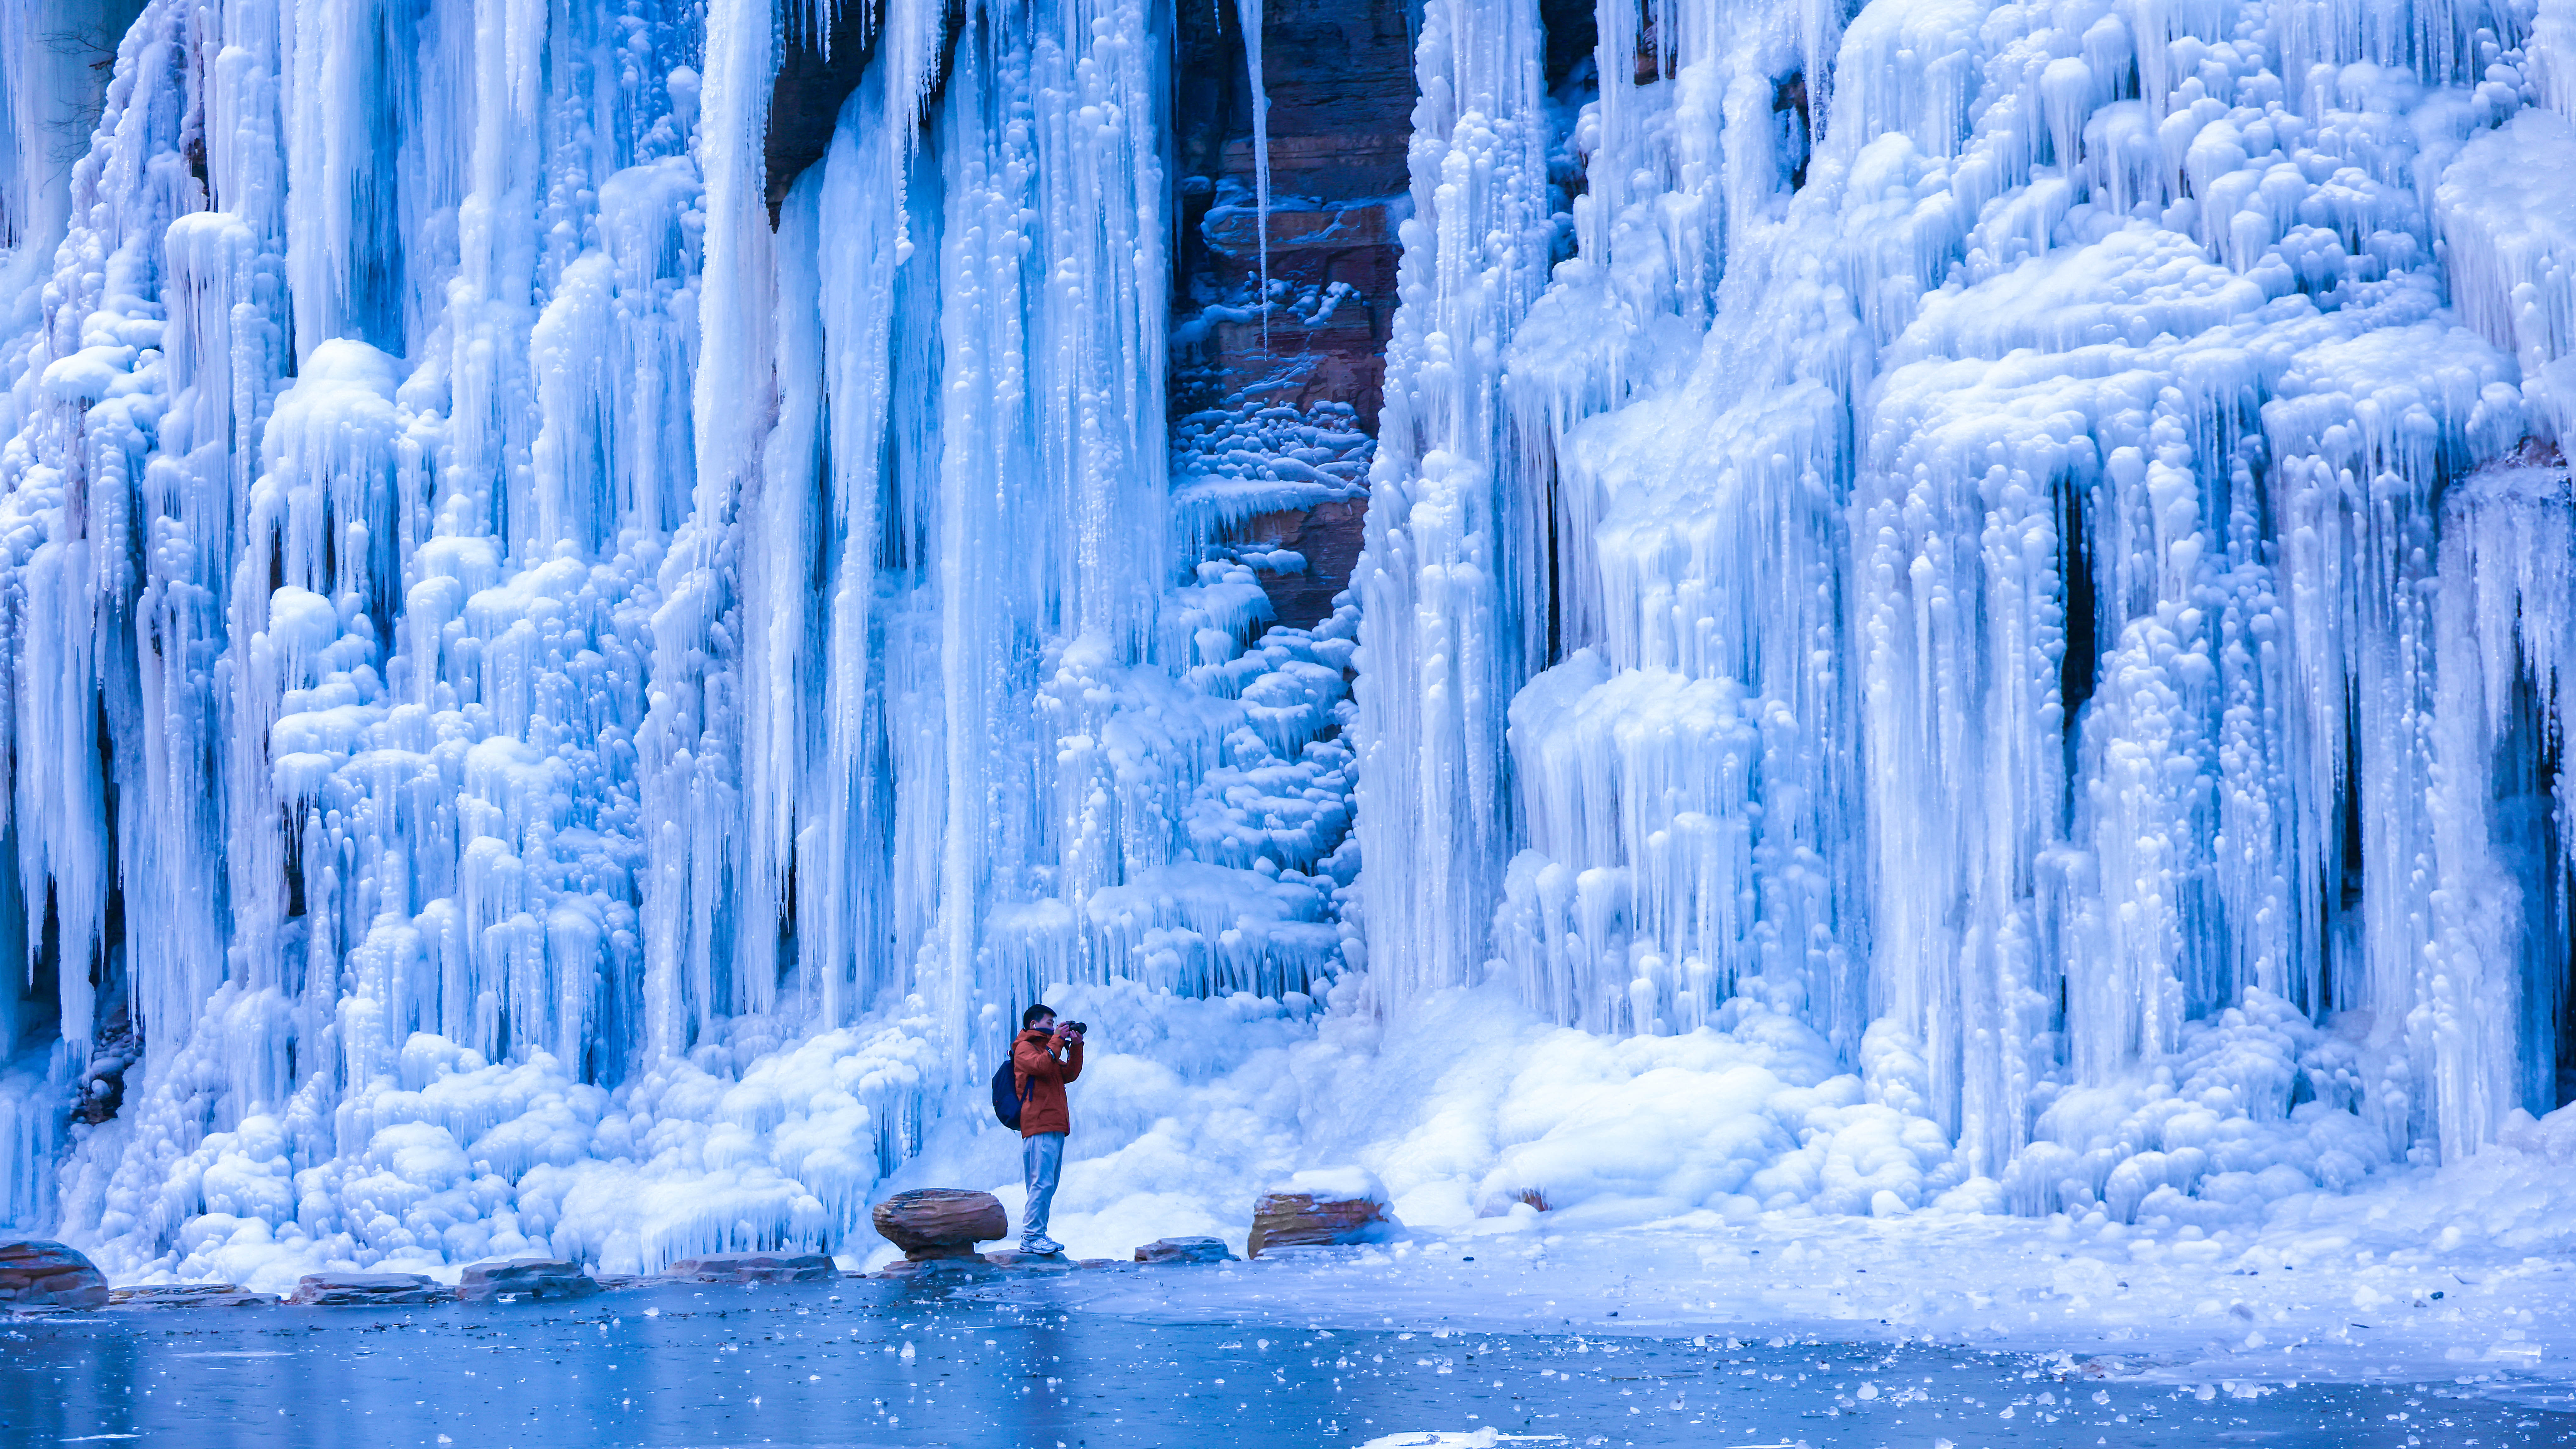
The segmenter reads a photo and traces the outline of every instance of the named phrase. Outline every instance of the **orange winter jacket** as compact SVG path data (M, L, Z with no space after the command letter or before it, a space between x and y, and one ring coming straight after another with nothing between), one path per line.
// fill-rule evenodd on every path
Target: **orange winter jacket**
M1066 1085L1078 1077L1083 1064L1083 1048L1079 1040L1071 1044L1067 1057L1059 1058L1054 1054L1052 1033L1033 1029L1024 1031L1015 1041L1012 1055L1015 1087L1022 1097L1021 1128L1023 1136L1069 1132L1070 1122Z

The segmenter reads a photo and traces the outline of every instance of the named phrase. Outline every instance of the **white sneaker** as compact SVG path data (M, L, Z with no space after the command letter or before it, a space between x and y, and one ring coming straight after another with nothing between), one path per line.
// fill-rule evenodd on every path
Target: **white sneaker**
M1056 1255L1065 1252L1064 1245L1042 1235L1034 1238L1024 1239L1020 1246L1020 1252L1041 1255Z

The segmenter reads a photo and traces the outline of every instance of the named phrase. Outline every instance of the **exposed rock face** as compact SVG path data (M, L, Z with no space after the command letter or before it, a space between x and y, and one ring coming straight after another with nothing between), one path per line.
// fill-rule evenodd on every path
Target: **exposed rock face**
M528 1258L468 1266L464 1271L457 1293L465 1301L486 1301L506 1296L540 1299L566 1299L586 1297L599 1292L602 1286L585 1272L580 1264L556 1260Z
M874 1206L871 1217L879 1233L916 1260L975 1256L975 1244L1008 1236L1007 1214L998 1200L988 1192L948 1189L923 1189L898 1194Z
M400 1273L305 1274L287 1303L306 1306L371 1306L427 1304L454 1301L456 1293L424 1275Z
M1223 1240L1211 1237L1187 1237L1183 1238L1167 1238L1136 1248L1135 1262L1162 1264L1200 1264L1233 1261L1234 1256Z
M86 1309L106 1306L110 1301L110 1289L104 1275L83 1255L63 1244L44 1240L23 1240L0 1245L0 1307L19 1309Z
M1283 181L1338 188L1373 170L1357 152L1371 137L1274 137L1272 144L1273 206L1268 218L1269 274L1275 295L1283 283L1296 298L1316 292L1314 303L1304 309L1274 311L1265 327L1260 317L1216 322L1209 334L1218 375L1267 402L1307 407L1319 402L1349 402L1373 433L1379 409L1383 375L1382 352L1394 307L1398 247L1393 197L1315 198L1280 192ZM1230 203L1210 210L1198 231L1213 274L1247 270L1251 289L1259 286L1260 213L1253 207ZM1250 170L1248 142L1227 148L1228 162ZM1326 308L1324 292L1337 287L1350 289Z
M280 1301L273 1295L250 1291L230 1283L187 1283L112 1289L111 1306L138 1309L178 1308L217 1308L275 1306Z
M738 1253L701 1256L672 1264L664 1277L710 1282L755 1283L805 1282L830 1278L838 1272L831 1258L817 1254Z
M1245 526L1246 540L1300 553L1308 562L1303 574L1264 575L1263 583L1279 623L1306 628L1332 613L1332 599L1346 587L1363 546L1367 499L1330 500L1304 511L1286 511L1257 515Z
M1176 149L1182 206L1174 227L1175 314L1202 318L1176 334L1170 410L1176 420L1204 407L1347 405L1364 433L1375 436L1382 392L1384 351L1397 302L1398 228L1409 208L1407 160L1413 99L1412 28L1407 0L1265 0L1261 41L1271 202L1266 221L1258 205L1253 95L1234 7L1181 7ZM1278 623L1304 627L1328 616L1358 557L1367 500L1358 496L1253 518L1233 541L1295 551L1307 560L1302 572L1260 574ZM1262 307L1265 240L1269 306Z

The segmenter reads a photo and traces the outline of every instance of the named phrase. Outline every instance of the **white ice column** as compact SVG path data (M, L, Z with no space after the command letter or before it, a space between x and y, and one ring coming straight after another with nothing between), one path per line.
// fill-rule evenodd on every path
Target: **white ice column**
M1596 11L1599 95L1572 128L1588 181L1570 207L1576 249L1512 337L1506 388L1531 490L1552 502L1545 623L1564 662L1532 681L1513 706L1514 786L1530 851L1515 860L1496 927L1499 956L1551 961L1576 943L1593 974L1579 989L1559 990L1550 972L1518 972L1540 1010L1618 1030L1688 1030L1757 976L1765 1001L1803 1014L1844 1050L1856 1052L1867 1017L1858 944L1867 941L1851 673L1843 664L1841 480L1850 472L1847 414L1859 381L1859 322L1844 290L1823 285L1834 197L1852 158L1836 154L1812 168L1806 99L1826 94L1823 57L1839 19L1789 6L1744 10L1680 3ZM1893 211L1911 178L1903 164L1869 168L1865 194ZM1891 253L1920 251L1907 220L1892 215L1867 228ZM1917 284L1912 259L1883 285L1860 288L1874 301ZM1868 278L1874 255L1842 275Z
M2456 1159L2489 1139L2513 1107L2543 1114L2557 1105L2561 1017L2566 1004L2569 927L2568 781L2563 766L2551 769L2569 712L2576 629L2567 562L2576 544L2576 522L2564 463L2508 458L2453 486L2445 505L2434 633L2439 672L2432 798L2439 888L2432 898L2434 963L2420 1008L2429 1051L2435 1134L2445 1159Z
M275 991L296 1003L295 1035L314 1044L337 1010L343 927L337 889L344 865L332 851L299 849L316 832L322 741L271 734L285 714L313 708L369 706L381 687L380 602L394 593L392 553L397 435L394 360L362 342L336 338L315 349L292 387L284 391L264 433L261 475L250 490L232 585L230 631L234 646L225 787L229 824L225 856L239 977L250 992ZM290 861L296 870L306 910L291 925Z
M735 524L743 495L759 475L762 426L775 413L773 263L761 147L776 61L775 15L768 0L725 0L709 8L698 162L705 178L703 283L694 400L695 478L688 511L661 565L651 647L652 706L639 734L648 867L640 887L646 960L644 1046L654 1058L678 1055L730 1008L742 988L739 943L759 940L757 926L734 935L726 911L734 901L740 803L737 751L739 673L730 629L720 627L734 606L731 583L739 545Z
M1543 32L1531 0L1491 4L1433 0L1423 13L1411 166L1414 215L1408 220L1365 551L1353 581L1362 609L1358 736L1362 767L1356 825L1367 870L1366 941L1382 1007L1470 981L1483 957L1512 833L1504 731L1510 696L1536 665L1546 606L1536 564L1542 499L1501 397L1501 364L1512 333L1545 281L1547 125L1541 93Z
M46 154L20 154L18 181L60 189L58 196L15 195L18 250L0 262L0 284L52 274L43 292L0 292L0 326L21 321L32 329L7 336L0 419L0 488L18 583L7 619L9 745L15 757L8 811L16 838L22 928L9 930L13 958L41 950L49 911L55 934L61 1040L83 1061L102 1019L92 982L118 976L104 933L119 875L148 880L147 900L173 888L171 854L146 848L120 860L117 833L152 828L173 805L150 767L174 722L149 714L147 664L137 651L137 609L164 534L148 479L171 385L163 349L164 233L177 215L203 204L197 182L163 163L197 121L183 83L195 19L183 6L152 7L118 42L99 130L88 153L61 175ZM6 67L14 144L60 147L62 118L85 112L83 90L46 77L49 59L13 54ZM48 21L10 13L31 51ZM67 198L71 222L57 249L46 244ZM28 105L51 108L37 129L18 131Z
M2025 1045L2034 1028L2037 921L2033 908L2043 850L2058 837L2064 774L2053 650L2061 638L2054 482L2070 463L2064 442L2044 437L2020 440L1987 468L1954 469L1898 446L1873 460L1854 501L1854 586L1875 896L1872 999L1925 1046L1937 1119L1959 1136L1976 1170L1996 1172L2020 1143L2020 1103L2028 1087Z
M1038 894L1075 911L1090 894L1119 883L1129 865L1115 784L1095 750L1118 673L1154 652L1168 566L1162 397L1165 239L1154 107L1163 61L1143 6L1073 0L1021 10L979 10L962 35L939 121L946 217L940 244L940 456L928 588L935 591L945 761L938 922L921 989L960 1033L986 972L979 964L987 926L999 902ZM1032 984L993 975L988 1003L1025 995ZM1029 670L996 667L1021 650ZM896 750L916 727L898 718Z
M923 518L936 468L937 370L934 351L939 247L937 167L917 163L924 3L890 11L880 55L846 105L813 195L791 198L818 230L822 380L830 408L822 455L829 471L820 680L812 696L819 715L820 762L796 850L800 878L823 884L799 895L800 973L827 1023L838 1022L907 977L928 925L919 874L937 855L916 832L921 818L945 813L919 797L942 786L941 771L911 768L899 780L889 734L898 715L934 750L940 742L937 715L904 708L903 672L883 643L904 628L880 612L881 569L900 578L917 566ZM899 821L917 827L912 838L893 838ZM911 888L898 889L898 871L908 872ZM908 791L915 808L897 809Z

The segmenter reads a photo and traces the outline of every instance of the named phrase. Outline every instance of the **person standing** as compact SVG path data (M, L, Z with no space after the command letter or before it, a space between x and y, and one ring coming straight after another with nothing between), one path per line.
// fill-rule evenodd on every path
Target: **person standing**
M1079 1076L1083 1062L1083 1040L1079 1022L1059 1030L1052 1009L1040 1003L1023 1011L1023 1029L1013 1046L1014 1081L1022 1103L1020 1118L1027 1197L1020 1248L1027 1253L1059 1254L1064 1247L1046 1234L1053 1200L1057 1188L1070 1121L1067 1085Z

